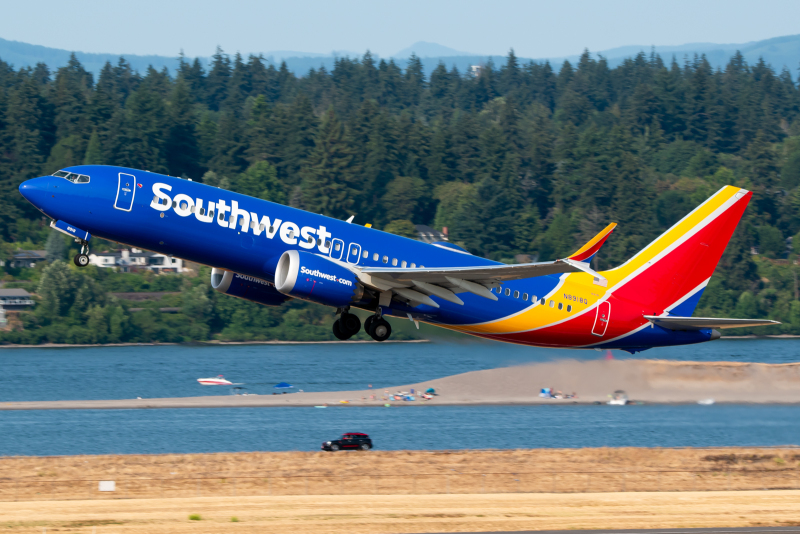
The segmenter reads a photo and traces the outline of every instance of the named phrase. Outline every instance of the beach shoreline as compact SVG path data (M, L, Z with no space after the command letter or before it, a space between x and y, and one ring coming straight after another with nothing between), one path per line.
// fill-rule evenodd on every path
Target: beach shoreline
M702 403L751 404L800 404L800 363L771 364L743 362L703 362L660 360L602 360L586 361L562 360L469 372L412 384L362 390L307 392L266 395L228 395L185 397L87 400L24 401L0 403L0 410L109 409L232 408L368 406L382 407L413 406L503 406L584 405L605 404L616 390L624 390L632 404L693 404ZM542 388L547 388L568 398L542 398ZM420 398L420 393L433 388L437 394L428 400Z

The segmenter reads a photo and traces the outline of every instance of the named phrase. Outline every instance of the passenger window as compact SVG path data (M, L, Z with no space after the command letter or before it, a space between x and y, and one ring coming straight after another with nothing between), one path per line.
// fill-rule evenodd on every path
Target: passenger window
M423 269L426 267L423 265L418 266L421 268L419 269Z
M335 251L339 251L341 247L340 243L336 243L334 249ZM290 237L294 236L293 235L293 231L290 231Z
M543 296L540 301L540 305L545 305L546 300Z
M415 263L411 263L410 268L416 268L416 264Z
M154 196L153 201L154 202L161 204L160 203L160 201L157 196Z
M506 288L505 293L506 296L510 296L511 292L510 288Z
M310 235L307 239L307 243L312 244L315 242L314 237L313 239Z
M374 253L373 256L373 261L378 261L379 257L378 253Z
M569 305L567 307L567 312L571 312L572 311L572 307L573 306Z
M564 303L560 302L558 304L558 309L561 310L563 309L563 304Z
M392 264L393 266L397 266L398 262L399 261L395 258L392 259Z
M325 248L326 248L330 249L331 245L331 240L330 242L329 240L325 242ZM272 228L271 226L270 228Z
M382 260L384 264L388 263L388 256L383 256Z
M401 266L401 268L406 268L407 264L407 262L406 261L402 261Z
M186 210L188 208L188 204L186 201L182 201L180 205L180 209L182 210Z
M528 299L529 295L526 293L523 294L523 299L524 301L528 301ZM535 301L535 298L534 299Z
M364 250L362 256L364 259L368 258L368 255L369 257L368 251Z
M550 300L549 305L552 309L554 307L555 303L553 300Z
M520 294L520 292L518 291L514 291L514 298L517 299L519 298Z

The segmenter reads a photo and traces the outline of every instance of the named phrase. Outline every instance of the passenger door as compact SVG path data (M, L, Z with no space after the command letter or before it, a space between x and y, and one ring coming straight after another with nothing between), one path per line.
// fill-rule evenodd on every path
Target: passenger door
M135 194L136 186L136 178L132 175L123 173L119 173L117 194L114 205L115 208L124 211L131 211Z
M344 249L344 242L340 239L333 239L331 247L329 254L332 259L340 260L342 257Z
M592 334L602 337L605 333L610 319L610 302L606 300L600 303L597 307L595 321L592 330Z
M361 246L356 243L351 243L348 248L347 263L355 265L359 263L361 252Z

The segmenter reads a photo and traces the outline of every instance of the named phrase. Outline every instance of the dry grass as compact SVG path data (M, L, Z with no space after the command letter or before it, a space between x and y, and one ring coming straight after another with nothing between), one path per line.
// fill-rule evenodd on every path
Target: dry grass
M41 533L45 527L51 532L136 534L157 532L168 534L234 532L238 533L289 532L300 534L451 532L504 530L673 528L688 527L784 526L800 524L800 491L747 492L555 494L444 495L343 496L202 498L0 503L0 532ZM203 520L189 520L191 514L199 514ZM230 522L235 515L240 522Z
M716 470L784 469L800 467L800 448L776 449L766 448L674 449L633 448L585 448L581 449L526 449L493 451L471 450L447 451L384 451L327 453L323 452L276 452L140 455L75 456L49 457L0 457L0 479L9 479L35 477L42 479L102 479L163 478L308 475L313 476L438 474L467 473L506 473L544 471L550 472L579 471Z
M600 448L596 449L546 449L494 451L385 451L334 453L228 453L180 455L140 455L0 458L0 501L228 496L453 494L487 494L491 493L661 491L792 489L800 487L800 449L680 449ZM98 492L97 480L116 480L115 493Z

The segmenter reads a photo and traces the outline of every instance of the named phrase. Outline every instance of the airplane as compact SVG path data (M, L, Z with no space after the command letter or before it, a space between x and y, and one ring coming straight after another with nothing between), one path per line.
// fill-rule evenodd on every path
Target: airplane
M387 317L422 322L479 337L526 345L560 348L619 349L633 353L653 347L700 343L720 338L719 329L779 324L770 320L691 317L694 310L753 193L731 185L722 188L621 266L596 273L589 264L616 226L612 223L572 255L553 261L508 265L475 256L450 242L425 243L353 223L353 217L343 221L183 179L135 169L95 165L74 166L20 184L20 193L52 221L51 227L74 238L82 245L74 264L85 267L89 262L89 242L93 236L211 266L211 286L220 293L275 307L294 297L337 309L332 331L339 340L349 339L363 328L353 308L373 312L364 322L364 329L376 342L390 339L392 329Z

